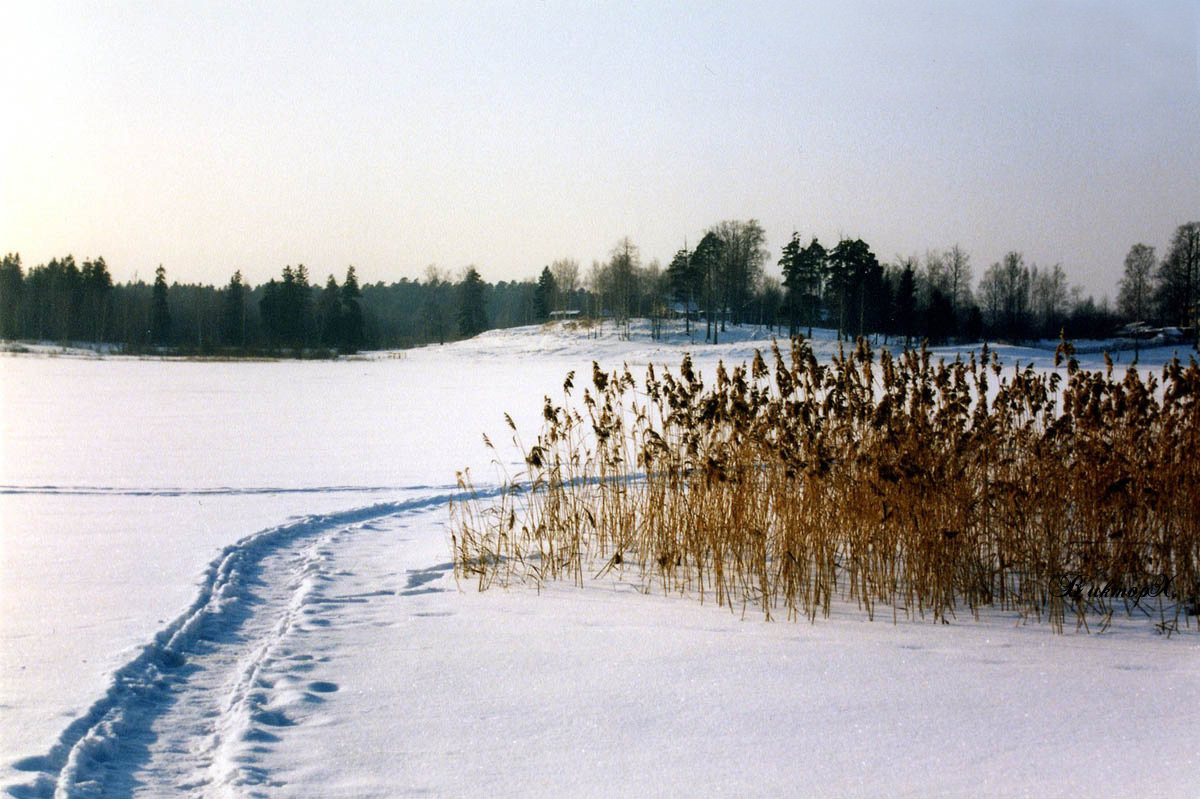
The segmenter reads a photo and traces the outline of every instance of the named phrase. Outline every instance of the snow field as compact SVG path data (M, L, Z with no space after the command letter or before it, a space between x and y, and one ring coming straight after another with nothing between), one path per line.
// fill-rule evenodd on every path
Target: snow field
M523 426L535 425L539 408L524 402L530 391L551 390L568 368L560 361L526 363L518 377L508 361L472 359L434 351L423 356L346 362L201 362L11 356L0 358L0 745L0 787L27 783L29 772L13 768L13 763L50 752L66 727L83 716L110 687L116 672L194 601L207 564L227 545L288 519L453 491L455 470L469 465L482 475L492 472L479 434L503 429L502 412L508 408Z
M1200 718L1200 648L1189 634L1167 640L1138 625L1118 624L1104 636L1062 635L997 614L940 625L866 620L856 608L839 606L829 621L769 624L677 596L645 595L618 579L480 593L451 576L445 505L455 470L467 466L485 490L495 473L479 436L486 431L507 457L506 411L528 443L538 432L542 393L557 400L568 369L583 383L594 357L606 369L664 361L673 371L687 348L708 380L718 357L740 362L768 342L738 330L717 348L646 341L536 328L488 333L473 341L373 361L246 364L10 357L0 358L0 519L0 784L12 795L363 796L627 795L632 790L655 795L1066 795L1117 789L1161 796L1200 796L1200 764L1188 743ZM1049 366L1053 353L1004 350L1000 355ZM1154 370L1168 354L1142 352L1142 365Z

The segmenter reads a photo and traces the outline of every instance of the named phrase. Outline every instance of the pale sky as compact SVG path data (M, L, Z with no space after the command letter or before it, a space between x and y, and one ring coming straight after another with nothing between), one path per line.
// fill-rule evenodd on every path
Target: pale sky
M229 4L186 2L25 4L0 2L0 252L20 252L26 268L58 255L105 256L116 281L150 277L160 262L178 282L225 283L235 268L256 284L301 261L318 281L353 264L365 282L419 277L431 262L453 272L474 263L487 280L532 277L555 258L604 259L619 238L629 235L644 255L666 263L676 249L722 219L759 218L767 232L772 268L793 229L833 244L841 235L864 238L882 260L959 244L969 252L976 276L1013 248L1040 265L1060 264L1089 293L1114 295L1124 256L1136 241L1164 250L1177 224L1200 219L1200 13L1197 2L926 2L727 4L390 3Z

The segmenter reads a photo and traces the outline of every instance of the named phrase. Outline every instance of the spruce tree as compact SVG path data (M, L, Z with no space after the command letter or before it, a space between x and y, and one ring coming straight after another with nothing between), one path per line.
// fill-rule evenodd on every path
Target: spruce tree
M19 338L22 333L22 324L21 313L23 305L24 285L25 278L22 269L20 255L15 253L5 254L0 266L0 338Z
M556 288L556 281L550 269L547 265L542 271L538 280L534 298L535 306L535 314L540 322L549 317L553 305Z
M268 344L273 347L280 347L282 335L282 314L281 287L279 282L272 277L263 287L262 296L259 302L259 313L267 335Z
M365 342L365 323L360 303L361 291L358 283L354 266L350 265L340 292L341 309L339 326L341 340L340 345L343 350L353 352L361 348Z
M246 347L246 321L245 298L246 290L240 270L233 274L229 283L222 292L221 309L221 334L222 342L227 346Z
M99 257L94 261L84 261L81 273L82 309L87 336L97 345L103 340L107 321L109 301L113 288L112 280L103 257Z
M463 279L458 288L459 298L459 312L458 321L459 333L464 337L472 337L486 330L488 326L484 293L485 285L474 267L469 267Z
M339 287L334 276L330 274L318 301L317 316L320 344L327 347L339 347L342 342L342 301Z
M171 322L168 300L168 286L166 280L164 267L160 264L156 270L152 293L151 343L160 346L166 345L169 341Z

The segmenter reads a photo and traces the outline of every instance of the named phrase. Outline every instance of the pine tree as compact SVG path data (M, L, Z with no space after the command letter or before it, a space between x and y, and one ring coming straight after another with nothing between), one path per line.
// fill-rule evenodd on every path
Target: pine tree
M824 280L829 290L828 298L831 314L837 321L837 330L839 341L845 332L847 309L852 278L851 271L852 265L848 247L850 240L842 240L828 255Z
M693 309L702 289L703 275L686 247L676 253L667 269L666 276L672 298L684 305L685 331L690 338L691 332L690 322Z
M882 272L877 260L867 244L861 239L843 239L828 256L831 283L838 301L839 337L852 326L856 335L866 332L868 317L868 305L872 299L873 289L881 279Z
M783 278L783 284L787 291L787 299L786 303L788 311L789 335L794 337L797 331L800 312L800 302L797 276L799 255L802 249L800 242L799 233L794 231L792 236L788 243L782 248L781 257L777 264L781 267Z
M784 284L788 291L788 303L791 315L791 334L795 334L798 319L803 319L807 325L809 338L817 320L820 306L822 284L826 270L827 252L815 236L807 247L800 246L798 233L794 233L791 241L785 247L780 262L784 275Z
M724 282L722 274L724 243L716 233L708 231L698 244L691 256L692 267L700 274L701 295L706 312L706 341L718 343L719 333L716 321L719 307L723 309L725 297L722 291Z

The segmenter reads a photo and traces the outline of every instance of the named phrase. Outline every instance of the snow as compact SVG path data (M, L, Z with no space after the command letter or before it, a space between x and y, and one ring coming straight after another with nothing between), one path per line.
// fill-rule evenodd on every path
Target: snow
M950 623L867 621L854 608L838 607L830 620L767 623L677 596L645 595L618 575L588 584L478 591L453 579L445 524L457 470L468 466L484 491L497 480L481 432L506 452L508 411L527 440L538 430L542 394L558 398L566 371L677 361L689 349L706 376L719 358L739 362L770 342L767 330L733 329L713 348L674 331L661 343L637 323L626 341L608 324L594 336L561 325L493 331L468 342L342 361L212 362L17 353L0 356L0 787L15 795L347 796L624 795L633 789L658 795L1064 795L1105 788L1169 796L1200 795L1200 759L1189 745L1200 709L1200 648L1191 632L1165 639L1145 624L1123 623L1102 635L1052 632L999 613ZM1001 358L1052 368L1052 351L1002 346ZM1154 371L1175 351L1142 350L1139 365ZM814 331L820 355L838 348L829 331ZM1088 354L1083 365L1101 369L1101 356Z

